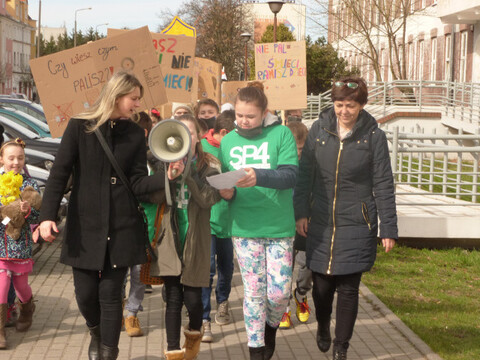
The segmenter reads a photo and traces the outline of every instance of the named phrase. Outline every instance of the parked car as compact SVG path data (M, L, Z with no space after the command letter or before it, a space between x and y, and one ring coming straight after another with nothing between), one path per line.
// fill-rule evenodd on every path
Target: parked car
M17 109L34 117L42 122L47 123L46 116L45 118L43 107L39 104L23 99L13 98L9 96L0 96L0 105L12 107Z
M17 109L0 105L0 115L1 115L21 125L34 132L38 133L40 137L51 137L50 129L47 124Z
M57 152L60 145L60 139L56 138L44 138L40 137L38 133L31 130L11 120L0 114L0 122L4 128L4 141L11 140L11 139L20 138L25 141L26 145L26 149L30 149L35 150L49 154L55 156ZM44 167L44 165L38 165L31 163L37 166Z

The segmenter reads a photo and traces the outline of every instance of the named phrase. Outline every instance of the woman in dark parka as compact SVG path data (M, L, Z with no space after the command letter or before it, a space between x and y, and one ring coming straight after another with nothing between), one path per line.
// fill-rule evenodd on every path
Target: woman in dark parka
M122 317L122 286L128 267L146 262L145 240L142 221L125 187L116 174L93 130L99 128L137 197L164 189L164 173L159 173L149 177L147 173L146 147L144 131L136 124L129 120L139 107L143 91L141 83L130 73L122 71L115 74L104 87L97 102L86 112L70 119L62 138L61 144L47 183L40 216L41 223L34 235L34 239L41 235L46 241L53 241L58 230L55 223L58 209L69 175L74 174L60 261L65 264L72 266L75 291L78 306L90 330L91 336L88 359L117 359Z
M347 78L334 83L332 93L333 107L323 111L310 130L301 158L298 179L294 194L294 203L297 233L307 237L307 265L313 272L313 296L318 324L317 345L322 352L328 351L331 345L330 322L334 292L338 294L337 303L335 337L333 351L333 359L345 359L358 311L358 291L362 273L370 270L375 261L378 231L386 252L392 249L398 236L393 180L386 136L378 127L375 119L363 109L368 97L367 86L362 78ZM377 221L377 214L380 220L380 226Z

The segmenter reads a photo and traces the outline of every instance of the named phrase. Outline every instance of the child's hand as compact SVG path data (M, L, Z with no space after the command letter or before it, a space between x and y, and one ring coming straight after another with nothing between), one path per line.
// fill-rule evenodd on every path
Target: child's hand
M236 186L244 188L248 187L252 187L256 185L256 180L257 182L255 170L252 168L245 168L246 175L239 180L237 181Z
M232 189L223 189L219 190L219 192L223 199L228 200L230 200L233 196L234 192L234 188L230 188Z
M28 214L30 212L31 208L31 207L28 201L21 201L20 204L20 211L25 214Z
M185 166L184 162L183 164L183 159L176 161L169 164L168 171L168 178L169 180L173 180L182 174L184 170Z
M54 221L46 220L42 222L41 222L32 235L32 240L33 238L34 243L37 243L40 236L46 241L51 242L55 240L56 236L59 232L57 227Z

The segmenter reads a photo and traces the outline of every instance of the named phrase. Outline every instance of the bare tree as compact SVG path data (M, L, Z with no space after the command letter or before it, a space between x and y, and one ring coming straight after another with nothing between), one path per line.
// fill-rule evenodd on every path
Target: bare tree
M417 0L315 0L319 10L316 15L329 16L328 29L330 42L345 43L357 53L367 59L375 74L378 81L382 81L385 75L382 69L381 45L384 44L384 49L389 60L389 70L393 80L404 79L408 78L406 66L407 21L412 15L424 13L422 9L417 9ZM316 21L319 26L325 26L322 21Z
M197 39L196 56L200 57L204 57L217 62L223 64L228 79L237 79L243 67L244 44L241 40L240 34L249 29L248 24L249 15L246 9L240 0L187 0L182 5L177 14L179 16L188 23L195 27L197 32ZM158 27L163 29L173 18L173 14L168 10L160 13L163 23Z

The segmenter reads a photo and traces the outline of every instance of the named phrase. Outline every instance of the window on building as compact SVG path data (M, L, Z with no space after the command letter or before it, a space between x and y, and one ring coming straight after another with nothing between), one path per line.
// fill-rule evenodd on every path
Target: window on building
M468 32L466 31L465 31L461 33L460 51L459 78L459 82L464 82L466 81L467 49Z
M424 77L424 41L422 40L421 39L418 43L418 79L423 81Z
M413 43L409 43L408 46L408 64L407 75L409 79L414 80L415 80L415 56L414 45Z
M451 54L452 54L451 50L452 42L451 43L452 38L450 34L449 34L445 36L445 46L444 53L445 67L444 80L447 81L451 81Z
M435 81L436 79L436 73L437 53L437 38L432 38L431 41L431 57L430 76L430 80Z

